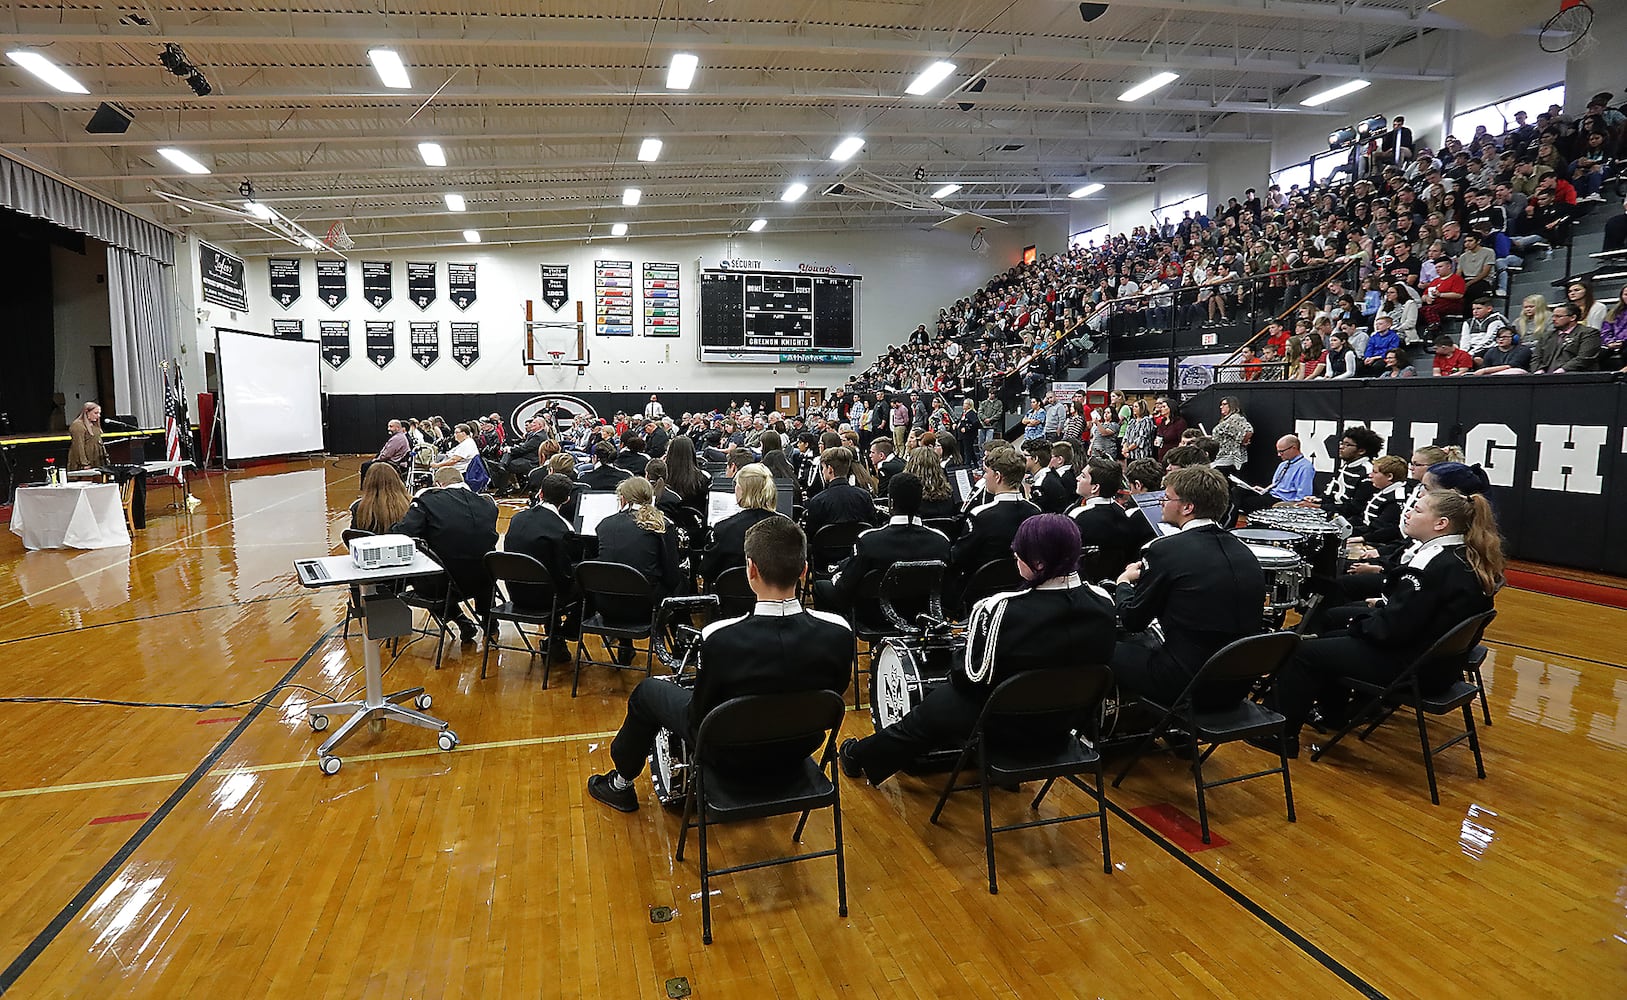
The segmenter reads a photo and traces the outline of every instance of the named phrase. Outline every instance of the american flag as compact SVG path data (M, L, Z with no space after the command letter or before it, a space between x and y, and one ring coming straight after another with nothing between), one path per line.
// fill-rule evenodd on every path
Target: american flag
M166 460L174 464L169 471L178 481L185 482L178 463L184 460L182 440L186 417L184 398L182 394L180 369L177 365L173 386L170 378L169 367L166 363L163 367L165 402L165 434Z

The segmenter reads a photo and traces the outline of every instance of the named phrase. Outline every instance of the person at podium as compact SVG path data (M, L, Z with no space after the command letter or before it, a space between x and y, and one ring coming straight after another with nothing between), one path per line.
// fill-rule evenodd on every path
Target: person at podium
M108 455L102 441L101 406L93 401L88 401L83 405L81 413L69 426L70 442L67 464L67 471L104 468L110 464Z

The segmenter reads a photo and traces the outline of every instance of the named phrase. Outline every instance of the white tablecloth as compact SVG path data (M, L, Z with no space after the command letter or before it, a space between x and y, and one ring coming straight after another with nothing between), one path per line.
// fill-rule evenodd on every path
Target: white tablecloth
M131 539L126 528L119 486L109 483L17 488L10 524L12 532L20 536L26 548L32 550L54 548L97 549L131 545Z

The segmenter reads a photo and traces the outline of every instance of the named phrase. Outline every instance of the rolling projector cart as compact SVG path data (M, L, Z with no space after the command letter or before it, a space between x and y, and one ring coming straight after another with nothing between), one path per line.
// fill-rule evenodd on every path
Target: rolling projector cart
M458 738L445 721L426 714L432 698L419 687L385 695L382 690L380 646L384 640L411 632L411 609L399 599L379 590L384 583L440 574L443 568L433 559L415 550L410 564L370 569L359 568L350 554L294 561L300 584L311 589L343 586L359 588L365 669L365 694L363 700L309 705L306 713L311 730L320 732L328 728L330 715L351 714L350 718L320 745L318 752L319 767L326 776L338 772L341 762L334 751L366 721L390 719L437 731L437 745L448 752L458 745ZM415 707L399 704L410 699Z

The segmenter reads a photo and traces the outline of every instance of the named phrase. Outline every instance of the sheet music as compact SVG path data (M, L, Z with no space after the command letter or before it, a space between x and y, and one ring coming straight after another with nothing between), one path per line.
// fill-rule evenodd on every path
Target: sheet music
M620 508L619 500L615 492L585 492L577 495L577 533L583 536L595 536L597 527L600 521L618 512Z
M961 468L953 471L952 480L957 492L957 500L964 501L972 495L973 488L969 469Z
M1264 495L1267 487L1255 486L1244 481L1234 474L1228 474L1228 480L1239 487L1249 490L1259 495Z
M713 489L708 496L708 523L714 527L722 521L740 511L740 506L732 488L728 490Z

